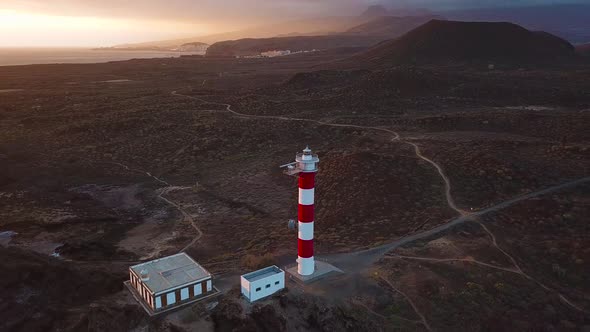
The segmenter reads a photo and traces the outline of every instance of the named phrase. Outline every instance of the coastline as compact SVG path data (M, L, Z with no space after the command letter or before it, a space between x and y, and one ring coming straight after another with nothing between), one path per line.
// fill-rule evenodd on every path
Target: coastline
M164 50L136 50L126 49L120 50L116 49L68 48L0 48L0 67L9 66L43 65L52 64L91 64L106 63L116 61L124 61L136 59L173 58L184 56L197 55L202 55L202 52L195 52Z

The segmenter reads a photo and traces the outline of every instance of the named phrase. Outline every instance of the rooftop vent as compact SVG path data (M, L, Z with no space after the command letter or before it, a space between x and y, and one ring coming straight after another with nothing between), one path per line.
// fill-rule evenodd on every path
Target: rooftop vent
M149 276L148 271L144 269L140 273L141 280L144 282L149 281Z

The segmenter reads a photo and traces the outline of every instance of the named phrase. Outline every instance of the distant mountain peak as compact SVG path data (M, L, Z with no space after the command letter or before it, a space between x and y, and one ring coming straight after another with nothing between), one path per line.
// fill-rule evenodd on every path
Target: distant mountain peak
M389 15L389 10L383 6L381 5L370 5L361 16L364 17L374 17L385 16Z

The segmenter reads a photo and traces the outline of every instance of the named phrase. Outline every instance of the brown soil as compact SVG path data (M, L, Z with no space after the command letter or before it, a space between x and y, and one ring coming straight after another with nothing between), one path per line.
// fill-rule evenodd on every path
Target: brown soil
M451 191L460 208L482 207L520 193L586 175L588 163L588 68L577 66L543 70L492 72L463 68L399 68L382 71L326 72L294 76L339 58L342 54L320 53L271 60L186 57L178 59L137 60L105 64L0 67L0 89L17 88L26 91L2 94L0 105L0 232L16 231L1 253L5 260L0 277L3 327L14 331L47 330L124 330L148 328L158 331L190 329L196 326L222 329L238 327L262 329L377 330L392 324L407 329L424 328L404 297L365 275L341 279L330 288L309 289L318 299L288 295L286 300L275 298L252 312L233 313L236 296L220 299L219 310L208 308L190 323L164 317L149 322L122 286L127 267L137 260L173 254L184 248L197 260L229 284L237 284L236 276L258 263L250 257L264 257L260 262L282 264L294 260L296 233L287 228L287 220L296 216L296 183L277 168L291 160L308 143L322 158L318 175L316 248L318 256L370 247L444 223L456 214L446 206L443 180L432 165L416 158L414 151L388 133L372 128L330 127L327 122L398 130L403 140L416 143L426 156L439 163L452 182ZM491 273L470 263L444 265L387 260L379 267L416 302L434 328L489 325L506 327L510 318L525 329L539 327L534 320L548 310L558 316L538 323L558 329L571 323L583 326L586 319L572 314L557 298L518 276ZM480 233L469 228L467 236L453 230L443 238L454 243L443 253L467 255L502 264L507 263ZM574 235L585 231L574 223L560 232L547 228L558 251L584 261L585 238L576 236L580 249L567 247ZM519 257L534 276L557 288L544 263L541 269ZM510 284L511 290L491 303L485 302L497 283ZM256 118L231 115L223 104L232 104L232 110L252 115L282 115L298 119ZM568 295L587 291L582 286L566 283L559 287ZM514 235L508 224L499 242ZM444 249L429 249L424 254L440 255ZM121 84L95 83L114 80L132 80ZM530 104L556 108L526 109ZM560 268L578 272L565 263ZM333 293L340 302L329 302ZM313 119L322 123L296 120ZM49 257L56 250L60 257Z
M460 261L438 262L398 258L397 255L438 259L471 259L503 268L514 268L509 259L497 250L490 246L490 237L477 224L469 223L441 237L425 241L394 251L390 257L383 259L379 266L379 271L410 296L424 315L431 326L441 330L454 330L460 327L475 331L482 331L491 328L500 330L525 329L557 329L580 328L588 324L590 317L572 308L559 299L555 292L546 290L533 281L514 273L496 269L471 262ZM518 262L534 262L539 260L524 255L522 251L512 250L503 239L499 244L517 257ZM528 265L524 270L535 275L547 275L547 273ZM491 218L490 229L496 230L496 218ZM580 303L580 297L576 295L577 304L587 308L587 303ZM519 232L510 230L511 234L519 234L520 239L523 235ZM541 245L528 247L540 249L545 247ZM496 236L504 237L504 233L497 233ZM508 243L523 243L520 240Z

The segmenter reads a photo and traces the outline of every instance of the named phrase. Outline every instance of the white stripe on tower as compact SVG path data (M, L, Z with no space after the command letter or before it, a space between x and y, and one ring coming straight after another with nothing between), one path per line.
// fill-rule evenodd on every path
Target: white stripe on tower
M315 189L313 188L309 189L305 189L299 188L299 204L306 205L313 205L314 203L314 193Z
M315 263L314 258L313 256L308 258L298 257L298 273L305 276L313 274L315 269Z
M299 228L298 238L302 240L313 240L314 232L314 222L305 223L301 222L299 222Z

